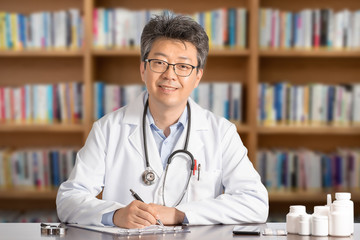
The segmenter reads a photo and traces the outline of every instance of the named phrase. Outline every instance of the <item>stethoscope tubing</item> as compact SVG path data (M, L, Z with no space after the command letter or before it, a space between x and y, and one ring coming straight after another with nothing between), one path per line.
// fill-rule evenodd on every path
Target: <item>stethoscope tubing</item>
M162 193L163 203L166 207L165 198L165 193L164 195L166 178L169 166L171 163L175 155L182 153L183 153L189 156L191 160L191 165L189 174L185 187L181 196L177 202L174 206L176 206L181 202L185 195L187 191L191 177L192 172L195 166L195 163L193 155L187 150L188 145L190 136L191 126L191 110L189 102L187 102L188 120L188 125L185 142L184 147L185 148L177 150L170 154L168 158L167 163L165 169L164 178L162 186ZM149 102L148 98L144 106L143 117L142 121L143 135L144 152L145 158L146 170L149 171L153 171L150 166L148 158L148 153L146 137L146 116L148 108ZM154 182L146 182L144 179L144 183L148 185L150 185Z

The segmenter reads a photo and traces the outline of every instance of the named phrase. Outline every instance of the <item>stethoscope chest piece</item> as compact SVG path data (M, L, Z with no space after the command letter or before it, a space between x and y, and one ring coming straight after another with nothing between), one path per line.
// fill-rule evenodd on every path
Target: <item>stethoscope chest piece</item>
M147 185L151 185L155 182L156 176L154 171L149 167L147 167L144 172L143 171L142 178L143 182Z

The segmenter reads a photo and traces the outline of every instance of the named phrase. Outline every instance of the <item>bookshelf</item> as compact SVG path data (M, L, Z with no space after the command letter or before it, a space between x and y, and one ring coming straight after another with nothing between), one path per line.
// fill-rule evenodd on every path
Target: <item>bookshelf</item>
M81 81L84 85L84 115L82 124L25 125L0 123L0 146L16 148L65 146L82 146L93 124L93 98L94 94L93 83L99 79L106 83L131 84L140 83L139 66L140 53L139 48L129 48L105 50L92 48L92 14L94 9L99 7L110 8L121 7L132 10L166 8L171 9L177 13L190 13L226 7L243 7L248 10L247 33L247 49L211 48L202 82L216 82L222 79L241 82L243 87L243 122L234 122L245 145L248 149L251 161L256 165L256 153L261 148L293 148L304 147L318 151L330 152L339 147L349 147L358 148L360 144L360 126L335 127L331 126L262 126L257 123L258 91L258 84L263 82L274 83L285 79L294 84L305 84L316 82L339 84L360 83L360 50L349 51L343 50L334 51L321 49L315 50L304 50L260 49L258 45L259 35L259 8L274 8L290 11L299 11L306 8L330 8L337 10L347 8L353 11L360 8L360 3L356 0L309 0L297 1L275 0L229 0L219 1L211 0L206 2L185 0L180 2L171 2L163 0L146 1L114 0L72 0L56 1L38 0L29 2L25 0L0 1L0 10L19 12L26 14L38 11L53 11L72 8L79 8L84 20L84 43L81 50L42 51L0 51L0 86L15 86L31 83L57 83L69 81ZM0 207L7 209L55 208L56 189L42 191L31 189L1 189L0 194ZM295 203L308 205L307 212L312 212L311 206L325 203L325 193L321 191L299 191L283 192L269 192L271 214L281 213L285 216L289 206ZM360 189L356 189L351 195L356 207L360 201ZM354 210L359 214L359 209Z

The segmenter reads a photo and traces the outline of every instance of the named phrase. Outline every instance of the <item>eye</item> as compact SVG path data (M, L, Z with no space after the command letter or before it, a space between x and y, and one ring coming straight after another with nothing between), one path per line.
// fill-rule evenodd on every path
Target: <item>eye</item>
M159 60L154 60L152 61L154 65L163 66L161 65L165 65L167 64L163 61Z
M191 66L187 64L178 64L177 67L179 70L187 70L191 69Z

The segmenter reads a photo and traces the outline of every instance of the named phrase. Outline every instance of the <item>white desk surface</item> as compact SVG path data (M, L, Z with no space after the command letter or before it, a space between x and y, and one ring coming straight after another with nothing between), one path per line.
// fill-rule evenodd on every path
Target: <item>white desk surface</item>
M101 233L70 227L67 230L66 234L63 236L51 236L41 235L40 224L38 223L0 223L0 240L35 240L39 239L54 240L65 240L69 239L74 240L114 240L127 239L156 240L180 240L184 239L189 240L201 240L206 239L206 240L249 239L283 240L287 239L294 240L360 240L360 223L355 223L355 232L353 236L344 238L334 237L329 237L302 236L291 234L286 235L288 236L243 236L233 235L232 230L235 225L220 225L198 226L193 226L189 227L191 233L158 235L151 235L120 237L113 235ZM258 225L263 229L267 227L275 229L285 229L285 223L269 223Z

